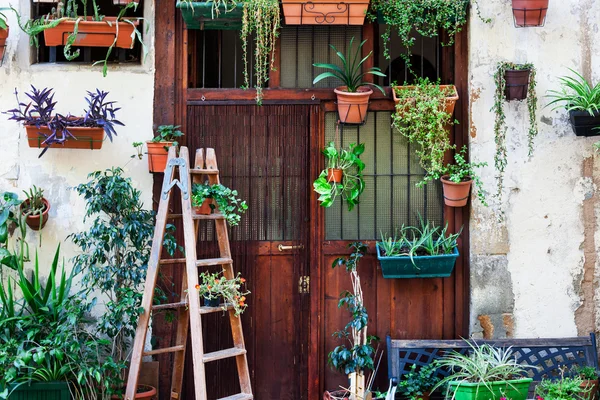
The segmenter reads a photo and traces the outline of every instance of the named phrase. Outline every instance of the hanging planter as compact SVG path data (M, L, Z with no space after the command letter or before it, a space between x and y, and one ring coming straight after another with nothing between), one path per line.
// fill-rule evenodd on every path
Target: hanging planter
M467 180L456 183L457 182L453 182L449 179L449 175L445 175L440 178L443 185L443 191L444 201L446 205L453 207L461 207L466 206L469 198L470 190L472 185L472 181L469 177Z
M416 97L411 97L410 93L416 93L417 86L407 86L392 86L392 96L396 106L396 113L403 113L404 108L414 106L416 102ZM459 96L455 85L439 85L439 89L445 94L444 102L444 110L449 116L453 116L456 103L459 99ZM408 92L409 96L402 96L402 92ZM402 106L398 106L402 100Z
M335 183L341 183L343 178L343 169L335 168L329 168L327 172L327 178L328 182Z
M515 100L520 101L526 99L528 91L530 77L531 73L531 69L525 69L521 70L515 69L505 69L505 79L506 83L505 90L505 97L507 101L511 101Z
M242 27L243 7L243 3L239 3L235 6L228 6L220 3L216 8L212 1L199 2L185 1L178 0L176 6L180 9L187 28L188 29L215 30L240 30Z
M546 16L549 4L549 0L512 0L512 6L514 21L516 27L537 27L545 25Z
M6 44L7 38L9 34L9 28L7 25L6 29L1 29L0 27L0 66L3 64L4 56L6 48ZM1 15L0 18L1 20Z
M340 86L333 90L337 97L337 106L340 123L353 124L361 124L366 120L368 109L370 96L372 95L373 90L365 86L358 87L355 92L350 92L347 86Z
M164 173L168 159L168 151L170 147L179 145L180 144L176 141L185 134L179 130L180 126L168 125L162 125L157 128L156 135L152 140L146 142L148 151L148 164L149 172L156 173Z
M30 190L25 192L27 198L20 204L20 210L27 224L32 230L39 231L44 227L48 220L49 216L50 204L48 200L43 197L43 190L35 186L33 186Z
M68 131L72 137L61 129L57 130L56 138L69 138L61 143L54 143L49 146L43 143L47 137L52 136L52 131L47 127L38 128L34 125L25 125L29 148L45 148L82 149L97 150L101 149L104 141L104 129L101 127L69 127Z
M378 243L377 245L377 255L382 271L383 277L387 279L410 278L430 278L449 277L454 269L455 263L459 255L457 248L450 254L431 256L415 256L411 259L409 256L389 257L383 256Z
M592 116L588 111L581 111L569 110L569 119L572 126L574 132L576 136L581 136L585 137L598 136L600 135L600 112L594 112Z
M333 0L319 0L315 1L299 0L282 0L283 10L286 25L363 25L369 4L369 0L349 0L345 1Z
M77 36L72 46L97 47L110 47L114 44L115 47L126 49L133 49L134 41L134 30L139 25L139 21L134 19L129 22L119 21L118 23L116 17L104 17L103 21L93 21L89 16L87 20L74 20L71 19L63 21L54 27L45 29L44 34L45 44L48 46L62 46L67 44L67 39L75 30L75 26L78 21Z

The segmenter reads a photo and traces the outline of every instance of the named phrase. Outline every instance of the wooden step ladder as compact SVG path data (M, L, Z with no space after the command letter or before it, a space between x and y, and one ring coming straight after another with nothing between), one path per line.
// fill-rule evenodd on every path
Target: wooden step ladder
M241 393L226 397L219 400L249 400L253 399L241 321L232 308L228 307L234 347L229 349L208 353L204 353L201 315L222 311L222 307L200 307L200 297L192 291L189 296L185 293L188 288L195 288L198 283L199 275L198 268L219 265L223 266L223 274L228 279L235 278L225 217L215 209L215 214L205 215L196 215L192 213L191 197L192 183L202 183L202 176L207 176L211 185L220 183L216 158L214 149L206 148L206 160L203 148L196 152L194 169L189 170L189 156L187 147L181 147L178 158L175 147L170 147L156 220L156 224L143 297L142 306L144 312L140 315L134 342L125 396L125 400L134 400L143 356L147 356L166 353L174 353L174 360L170 400L182 399L181 394L188 331L190 331L193 361L193 370L196 400L207 400L205 364L214 361L235 357L238 371ZM147 332L152 310L173 309L178 311L178 323L175 346L148 351L144 351ZM182 281L180 302L169 304L153 305L153 298L160 265L185 263ZM171 259L161 259L164 237L168 219L183 218L185 258ZM214 220L220 253L220 258L197 260L196 249L199 220ZM168 214L172 191L176 186L180 189L182 214ZM178 168L178 179L175 179L175 168Z

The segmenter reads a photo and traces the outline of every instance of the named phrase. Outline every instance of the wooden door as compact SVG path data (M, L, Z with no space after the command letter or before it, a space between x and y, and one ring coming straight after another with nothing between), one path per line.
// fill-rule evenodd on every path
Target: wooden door
M309 233L310 220L309 209L309 144L311 121L316 112L313 106L293 105L262 106L246 105L223 106L219 105L199 106L190 105L187 111L187 142L192 151L204 147L215 148L223 184L237 190L240 197L247 201L249 208L240 225L229 230L235 270L241 272L249 284L248 309L243 316L244 331L255 398L259 400L285 399L307 399L307 362L306 357L308 296L300 292L299 282L301 277L308 275ZM207 381L209 398L219 398L239 392L234 360L224 360L207 365ZM231 347L228 320L220 315L202 317L206 352ZM200 228L198 251L199 258L208 258L216 255L212 226L208 224ZM191 365L188 359L186 385L186 399L193 399Z

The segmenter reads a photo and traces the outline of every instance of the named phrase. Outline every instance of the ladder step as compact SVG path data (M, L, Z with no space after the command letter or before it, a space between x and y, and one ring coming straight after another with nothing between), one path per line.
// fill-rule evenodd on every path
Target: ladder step
M183 345L179 345L177 346L169 347L143 352L144 357L145 356L154 355L168 353L172 353L185 350L185 346Z
M240 393L234 395L218 399L219 400L251 400L253 399L253 395L244 393Z
M213 259L208 259L198 260L195 264L199 267L212 266L219 265L223 265L232 264L233 260L230 258L215 258Z
M199 313L202 314L207 314L219 312L223 312L224 311L222 307L223 306L215 307L209 307L201 306L200 309ZM228 310L232 310L233 308L233 306L229 305L225 308Z
M209 353L205 353L202 360L206 363L223 359L230 358L246 354L247 353L246 349L238 348L233 348L227 349Z
M180 302L176 303L172 303L164 304L153 305L152 308L153 312L155 310L174 309L180 308L187 307L188 303L186 302Z
M193 168L195 169L190 169L190 174L195 175L217 175L219 174L219 170L213 169L205 169Z
M224 219L224 216L220 213L213 213L215 214L204 215L198 214L194 214L192 215L192 219L197 220L220 220ZM178 219L182 218L182 214L168 214L166 219Z

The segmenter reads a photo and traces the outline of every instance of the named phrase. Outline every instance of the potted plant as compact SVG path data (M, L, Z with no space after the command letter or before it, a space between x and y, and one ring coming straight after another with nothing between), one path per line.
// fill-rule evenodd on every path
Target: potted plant
M157 128L156 135L152 140L146 142L148 150L148 166L150 172L157 172L161 173L165 170L168 157L168 148L174 146L178 146L178 142L176 140L185 134L179 130L180 126L168 125L162 125Z
M238 192L219 184L211 185L207 182L203 184L193 184L192 191L192 205L196 214L207 215L217 211L221 213L230 226L234 226L238 225L241 219L241 215L248 209L246 202L238 198Z
M53 89L46 88L39 90L32 86L32 92L25 95L30 99L29 103L20 101L17 92L15 92L18 107L6 112L12 114L9 119L23 123L26 130L29 147L36 148L43 148L39 158L50 148L93 149L101 149L105 134L112 141L113 136L117 135L115 126L125 126L115 117L120 108L115 106L115 101L107 101L108 92L97 89L93 92L88 91L85 100L88 106L83 117L76 117L69 115L64 116L53 112L57 103L54 99Z
M41 230L45 225L49 217L48 213L50 209L50 204L48 200L43 197L43 190L34 185L28 192L24 191L26 198L20 205L20 210L28 226L35 231Z
M244 68L244 88L251 88L250 74L256 91L256 101L258 105L262 104L263 90L269 80L269 71L273 69L275 54L275 46L280 26L280 6L278 0L219 0L196 1L188 0L178 0L176 5L181 11L188 29L241 29L241 33ZM251 71L251 66L248 62L248 43L252 38L255 42L254 51L254 72Z
M595 136L600 135L600 96L600 82L592 87L582 75L571 69L570 70L575 76L564 76L559 79L562 87L560 91L554 90L549 90L547 97L553 100L548 105L556 105L553 110L563 107L568 111L570 122L574 131L577 136Z
M512 8L515 24L518 27L535 27L544 25L549 4L549 0L512 0Z
M360 277L357 268L360 260L366 252L367 248L363 243L356 242L349 245L353 252L348 257L335 259L331 268L344 267L350 275L352 284L352 290L343 292L338 303L338 307L347 309L352 318L342 330L334 333L333 336L342 339L345 343L336 347L328 356L328 363L334 369L348 376L349 382L349 399L364 399L371 389L365 380L365 370L374 370L373 356L375 351L371 344L379 338L367 334L368 314L364 304L364 300Z
M586 398L590 400L594 400L597 396L599 383L598 373L595 367L591 366L579 366L575 368L572 371L582 379L580 386L581 391L579 395L582 398Z
M395 98L398 102L396 106L397 112L392 115L392 124L397 131L408 139L409 143L416 143L416 153L423 168L429 175L438 173L443 170L445 153L453 148L451 144L448 129L454 122L452 115L454 106L450 104L456 101L456 89L452 87L442 87L439 83L433 84L427 79L419 79L415 86L408 87L394 88Z
M441 379L437 374L437 365L432 363L421 367L417 372L417 364L412 364L410 371L406 374L404 374L403 378L397 385L398 392L407 399L412 400L429 400L432 390Z
M454 234L449 234L447 225L442 229L430 223L421 220L421 227L403 227L392 237L381 234L381 241L376 243L377 257L381 267L384 278L418 278L449 277L453 270L456 260L459 256L457 240L462 230Z
M494 159L495 167L497 171L497 197L501 200L503 188L503 180L504 172L507 162L506 133L507 133L506 116L504 110L504 102L506 101L527 99L527 107L529 114L528 143L528 153L531 157L533 153L533 142L538 133L537 118L536 71L533 64L516 64L508 62L502 62L498 64L494 77L495 84L494 103L492 110L495 115L494 131L496 146L496 151ZM524 76L515 77L522 73Z
M88 0L65 0L62 7L53 8L52 13L39 18L22 23L19 16L19 24L22 30L30 36L30 41L37 46L39 45L38 34L43 33L46 46L64 46L63 52L66 59L70 62L80 56L80 50L72 51L72 46L97 47L106 47L107 51L105 60L97 61L92 65L103 64L102 72L106 77L108 69L108 59L114 48L132 49L136 39L140 42L145 56L149 52L142 40L142 34L138 29L140 18L130 17L125 16L128 10L137 10L138 2L127 2L117 16L106 16L102 15L96 1L92 0L93 14L88 16L87 11ZM84 15L77 15L77 9L81 9ZM74 10L70 15L67 10Z
M462 354L456 351L450 351L442 358L437 361L437 365L450 371L449 375L436 384L434 390L444 385L448 385L447 396L457 400L499 400L503 398L514 400L526 400L532 379L524 376L527 368L536 368L531 366L518 363L510 348L497 348L487 344L478 345L474 342L467 341L471 348L469 354Z
M251 293L244 288L246 280L242 277L240 273L232 279L227 279L222 271L216 273L202 272L199 276L200 283L196 287L199 296L203 298L204 307L220 307L226 312L230 306L234 311L236 316L241 315L247 307L246 300L246 296Z
M22 203L18 198L17 194L10 192L4 192L0 198L0 266L6 266L16 271L17 267L16 258L14 258L8 244L9 238L13 233L20 219L19 218L17 208Z
M536 386L535 390L536 398L543 400L564 400L569 399L592 400L595 394L593 393L594 387L591 385L586 387L585 380L578 374L571 376L568 375L566 366L560 369L560 378L555 380L544 379Z
M337 105L340 123L358 124L362 123L366 120L370 96L374 91L367 86L372 86L378 89L385 95L383 88L376 84L362 81L365 75L385 76L378 67L373 67L364 73L362 70L363 63L372 55L371 51L366 57L362 58L362 48L366 40L362 41L358 46L354 54L352 53L354 37L349 41L348 54L344 55L340 52L332 44L330 46L342 62L342 66L331 64L316 63L312 66L331 70L318 75L314 80L313 85L324 79L333 78L340 80L344 85L333 89L337 96Z
M286 25L363 25L369 5L369 0L352 0L341 2L338 0L319 0L315 1L303 0L299 1L295 0L282 0L282 6Z
M1 12L8 9L4 8L0 8L0 65L2 65L6 47L6 41L9 34L9 27L6 20L6 15Z
M359 201L359 197L364 191L365 185L362 173L365 167L364 163L360 160L360 156L365 150L364 144L351 143L348 149L337 149L334 142L330 142L321 152L326 156L327 162L327 168L323 170L313 184L314 191L320 195L318 199L323 207L329 207L333 204L337 197L341 197L347 204L350 212Z

